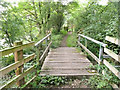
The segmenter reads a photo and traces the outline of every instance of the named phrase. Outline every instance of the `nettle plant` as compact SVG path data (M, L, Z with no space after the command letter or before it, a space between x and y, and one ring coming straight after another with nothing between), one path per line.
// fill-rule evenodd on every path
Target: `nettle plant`
M31 83L32 87L39 88L46 88L48 86L52 86L50 87L55 86L64 85L67 81L68 80L64 77L60 77L54 76L45 75L47 76L37 76L35 80L36 81Z
M112 86L110 85L115 84L119 84L120 82L119 78L117 77L109 70L108 69L105 65L99 65L101 66L97 65L93 65L95 66L91 66L91 68L97 70L98 67L100 72L99 75L95 75L90 77L88 80L87 86L88 85L90 85L91 88L107 88L112 89ZM103 69L104 71L104 76L102 73Z

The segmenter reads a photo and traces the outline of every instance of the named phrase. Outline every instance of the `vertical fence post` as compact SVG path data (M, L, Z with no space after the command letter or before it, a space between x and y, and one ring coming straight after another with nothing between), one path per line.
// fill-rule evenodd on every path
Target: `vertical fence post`
M80 34L78 37L78 41L80 41Z
M101 60L102 62L103 56L103 48L101 44L100 43L99 55L99 60ZM99 66L98 73L100 68L100 63L98 66Z
M15 62L19 61L23 59L23 50L21 50L14 52L14 54ZM22 65L17 68L15 74L16 72L16 76L22 73L23 73L23 69L24 69L23 65ZM25 83L24 78L23 78L17 82L17 84L19 87ZM16 42L15 41L14 46L22 45L22 41L18 42Z
M43 48L42 43L44 42L41 42L39 46L39 60L43 52Z
M48 45L48 36L46 39L46 49ZM48 54L48 50L47 52L45 58Z
M47 41L48 38L46 38L45 42L46 40L45 44L46 42L46 48L48 44L48 39Z
M103 48L101 44L100 47L99 54L99 58L102 62L103 54Z
M85 46L87 49L87 39L85 37Z
M85 37L85 46L87 49L87 39ZM85 50L85 55L87 55L87 52Z
M51 33L49 37L48 38L49 43L51 40ZM49 53L50 49L49 47L48 51Z
M52 39L51 36L52 35L49 36L50 40Z
M39 50L39 46L38 45L34 48L36 49L36 53L37 57L36 58L38 64L39 62L39 55L40 51Z

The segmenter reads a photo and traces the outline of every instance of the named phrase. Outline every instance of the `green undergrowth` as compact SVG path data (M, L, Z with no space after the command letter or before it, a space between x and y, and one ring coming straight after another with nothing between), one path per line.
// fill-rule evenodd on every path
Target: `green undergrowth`
M81 50L82 49L78 46L77 48L76 46L76 52L78 53L82 53ZM84 53L83 52L83 54L84 54Z
M34 82L30 83L30 86L33 88L50 88L51 87L63 85L67 83L68 79L64 77L51 76L47 75L45 76L37 76Z
M87 86L88 85L92 88L100 89L105 88L109 88L109 90L112 90L112 88L111 84L117 84L117 86L120 82L119 79L118 79L113 75L108 74L104 75L100 74L99 75L95 75L90 77L88 80Z
M77 33L74 33L74 32L70 35L68 35L67 42L67 46L70 47L76 47L77 45L77 35L78 37Z
M52 43L51 48L58 48L60 46L61 42L62 41L64 36L67 35L67 31L63 30L61 30L59 34L58 32L57 34L53 32L52 35Z
M97 72L99 68L99 75L96 75L92 76L88 79L85 79L82 81L87 80L87 85L88 85L92 88L99 89L108 88L106 89L112 90L113 89L111 85L112 84L114 84L119 85L120 81L120 79L113 74L105 65L100 65L96 64L98 65L91 65L90 68L92 70L96 70ZM104 73L105 74L102 73L103 71Z
M59 47L62 40L63 36L62 34L54 35L53 33L52 38L52 43L51 48L55 48Z
M14 63L14 55L10 55L8 56L1 57L3 58L1 59L0 60L2 62L2 66L5 67L13 63Z
M63 30L61 30L60 33L65 36L66 34L67 36L67 31Z

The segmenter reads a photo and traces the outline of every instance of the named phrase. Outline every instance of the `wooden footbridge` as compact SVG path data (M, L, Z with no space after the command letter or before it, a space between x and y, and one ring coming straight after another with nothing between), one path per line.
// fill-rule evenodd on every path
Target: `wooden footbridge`
M52 43L51 38L51 34L49 34L35 44L35 42L31 42L26 44L22 44L22 42L15 42L14 47L2 50L0 50L0 57L14 53L14 56L15 62L7 66L0 69L0 75L1 79L11 71L14 70L16 75L10 80L2 85L1 85L0 89L7 88L15 86L16 87L21 87L23 84L26 88L29 84L29 83L33 81L37 76L37 75L45 75L64 76L88 76L96 74L94 73L90 73L89 70L89 65L91 65L92 64L82 52L79 52L75 49L77 48L69 47L60 47L56 49L50 49L50 47ZM104 64L110 69L108 70L112 71L120 80L120 73L116 66L111 65L105 58L112 58L118 62L120 62L120 56L116 54L107 48L105 47L108 45L103 43L86 36L79 34L78 45L82 46L80 47L82 48L99 64L97 65ZM89 40L95 43L100 45L99 56L100 57L95 56L87 47L87 40ZM34 47L36 50L36 52L30 55L23 55L23 49L27 48L29 47ZM112 37L107 36L106 39L107 40L120 46L120 40L117 39ZM25 81L25 77L31 72L35 72L34 76L29 80ZM25 64L30 62L33 61L34 61L33 65L26 69L24 67ZM36 67L42 65L41 70L42 71L38 74L36 72ZM85 44L84 46L81 42L82 39L80 38L85 38ZM47 47L43 50L42 49L43 45ZM41 51L43 51L42 53L41 55ZM106 55L103 54L106 53ZM25 56L27 57L24 57Z
M59 48L52 50L48 53L48 55L45 60L43 66L42 66L40 75L44 75L49 74L47 75L62 76L81 76L86 75L86 76L90 75L94 75L93 73L89 73L88 71L90 64L92 64L81 51L80 53L78 52L77 52L76 48L70 47L59 47Z

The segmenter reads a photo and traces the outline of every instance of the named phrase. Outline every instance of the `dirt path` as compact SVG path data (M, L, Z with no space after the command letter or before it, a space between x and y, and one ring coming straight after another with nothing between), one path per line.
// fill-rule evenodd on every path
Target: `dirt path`
M67 47L67 41L68 35L71 35L73 33L71 32L67 32L69 33L65 36L64 37L61 43L60 47Z

